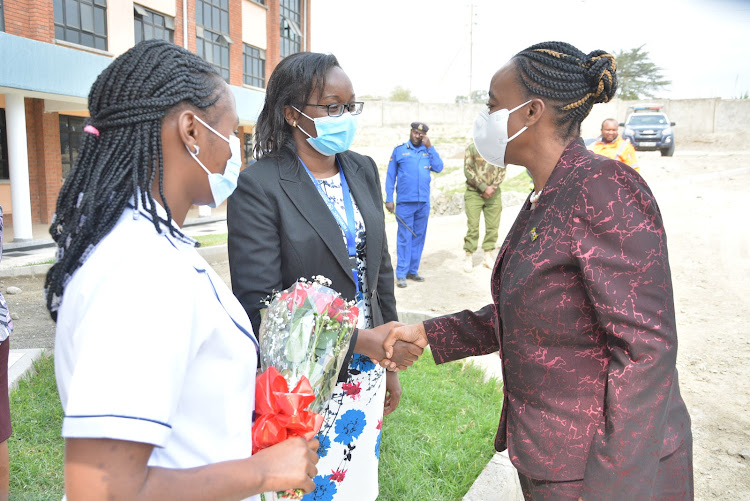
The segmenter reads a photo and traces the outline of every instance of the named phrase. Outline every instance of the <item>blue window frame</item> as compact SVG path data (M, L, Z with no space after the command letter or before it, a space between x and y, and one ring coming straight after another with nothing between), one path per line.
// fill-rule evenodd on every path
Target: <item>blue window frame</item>
M301 14L300 4L302 0L280 0L280 12L281 16L280 23L280 54L281 58L302 51Z
M261 88L265 88L265 51L256 47L244 43L243 63L243 81L245 84Z
M196 0L196 32L197 54L215 67L226 81L229 81L230 72L229 47L232 42L229 36L229 13L228 0Z
M134 16L135 42L138 43L144 40L157 39L174 42L174 19L136 4L134 4Z
M65 179L77 160L79 154L81 137L83 133L84 122L84 118L75 116L59 115L60 142L61 150L62 173L63 179Z
M77 44L102 50L107 50L106 0L53 0L55 38Z

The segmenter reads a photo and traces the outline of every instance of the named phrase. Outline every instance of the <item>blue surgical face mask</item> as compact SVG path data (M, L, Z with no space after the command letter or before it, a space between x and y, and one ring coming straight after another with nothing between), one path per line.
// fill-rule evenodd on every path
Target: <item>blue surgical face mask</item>
M185 145L188 151L193 158L203 169L207 173L213 199L213 203L209 203L208 206L214 208L224 202L233 192L236 188L241 165L241 150L239 138L233 135L228 138L225 137L197 116L194 118L214 133L229 143L231 156L227 163L223 174L210 172L205 166L197 157L200 151L199 146L195 144L196 152L191 151L189 147Z
M347 151L350 147L354 139L357 127L357 120L355 116L350 113L346 112L340 116L336 117L327 116L323 117L312 118L305 114L295 107L292 107L297 111L314 122L317 135L317 137L313 137L298 125L296 126L308 137L307 141L315 150L326 156L330 156Z

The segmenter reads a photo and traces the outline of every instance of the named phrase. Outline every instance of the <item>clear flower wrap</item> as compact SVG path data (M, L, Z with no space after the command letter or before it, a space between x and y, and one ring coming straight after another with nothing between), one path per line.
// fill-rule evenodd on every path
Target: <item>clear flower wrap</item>
M330 280L318 275L312 282L301 278L287 289L273 295L263 313L259 335L261 368L263 372L256 383L256 418L253 428L254 450L261 449L293 436L303 436L310 440L319 430L323 418L311 419L310 413L319 414L325 407L336 385L359 315L360 307L342 299L339 293L329 288ZM274 493L276 499L302 499L302 490ZM268 370L274 367L286 381L286 385L271 384ZM309 398L300 397L298 389L311 387L315 398L308 406Z

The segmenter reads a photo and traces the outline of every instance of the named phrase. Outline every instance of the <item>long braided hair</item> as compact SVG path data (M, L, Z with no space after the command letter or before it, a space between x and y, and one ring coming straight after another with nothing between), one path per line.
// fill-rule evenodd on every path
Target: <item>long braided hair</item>
M254 156L259 159L264 155L278 154L285 148L294 148L292 137L292 127L285 121L284 107L291 104L301 110L316 89L321 96L325 88L327 72L332 68L340 66L335 56L331 54L300 52L284 58L274 70L268 82L264 106L258 117L255 134Z
M163 155L161 138L162 120L169 112L186 107L205 109L213 105L220 97L222 79L216 70L197 55L169 42L151 40L141 42L114 60L97 78L91 88L88 98L90 117L88 124L96 129L82 135L79 157L61 189L49 232L58 246L56 261L46 276L45 289L47 307L54 321L65 288L75 271L83 264L95 247L112 229L131 199L138 197L142 206L148 209L157 232L162 232L162 226L168 228L171 234L179 238L186 237L171 224L172 214L163 193ZM159 192L167 215L166 221L159 217L151 190L157 175Z
M590 112L594 104L611 100L614 96L617 88L616 63L614 56L604 51L599 50L586 54L569 44L562 42L544 42L532 46L520 52L513 57L521 82L530 96L535 96L543 98L554 103L558 117L557 122L561 129L563 140L580 135L580 125Z

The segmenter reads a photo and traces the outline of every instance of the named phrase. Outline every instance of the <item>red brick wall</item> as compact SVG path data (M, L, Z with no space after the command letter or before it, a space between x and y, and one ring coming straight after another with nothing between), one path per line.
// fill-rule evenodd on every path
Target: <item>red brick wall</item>
M52 42L54 35L54 9L52 0L4 0L3 5L5 17L5 31L10 34L40 41L47 42Z
M229 83L232 85L243 86L243 53L242 30L242 0L229 0L229 36L233 42L230 46L230 78Z
M26 98L25 102L28 156L28 165L32 222L37 222L41 221L40 205L41 188L40 182L44 162L43 157L44 152L42 148L43 140L40 140L43 134L42 123L42 117L43 101L36 99Z
M269 39L267 42L266 59L266 83L273 70L280 61L280 0L269 0L266 4L268 8L267 25L267 35ZM306 36L302 49L306 51L311 51L311 0L300 0L301 15L305 16L303 23L307 26L300 26L300 28Z
M51 42L54 38L54 8L52 0L28 0L29 24L29 38L46 42Z
M54 212L57 198L62 184L62 173L59 130L59 119L57 113L44 113L44 103L42 99L26 98L25 103L26 115L31 213L33 223L49 223Z
M182 2L179 0L175 0L176 6L176 14L174 20L175 29L174 30L174 43L179 46L184 47L183 40L184 42L184 28L183 15ZM190 4L192 4L194 12L194 1L196 0L192 0L187 3L189 4L188 9L190 8Z
M267 3L268 10L267 21L267 38L268 36L266 55L266 84L272 72L280 60L280 0L269 0Z
M45 190L40 195L40 222L49 223L56 209L56 203L62 184L62 171L59 126L59 113L42 113L42 144L44 164L41 173L44 178L38 186L40 190Z
M196 37L196 23L195 21L196 17L195 10L196 6L195 4L195 0L188 0L187 4L188 18L188 50L195 53L197 48ZM180 0L176 0L180 6L181 10L181 4Z

